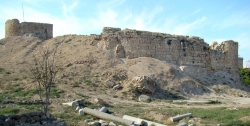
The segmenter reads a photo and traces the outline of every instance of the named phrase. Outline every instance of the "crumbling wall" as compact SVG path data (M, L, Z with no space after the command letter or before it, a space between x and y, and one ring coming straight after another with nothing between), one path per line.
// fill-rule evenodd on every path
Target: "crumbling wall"
M13 36L20 36L20 29L21 29L19 21L20 20L14 19L10 20L7 20L5 23L5 38Z
M239 68L243 68L243 58L242 57L238 57L238 66Z
M202 73L206 74L206 72L214 72L222 70L232 72L238 69L238 43L231 40L223 42L220 45L216 42L209 46L203 39L196 36L190 36L174 35L154 32L142 31L135 30L129 29L122 30L119 28L115 28L105 27L101 35L101 40L98 45L100 47L115 54L114 56L121 58L126 58L151 57L172 63L177 65L182 66L183 70L191 75L193 71L191 69L199 68L196 73ZM120 52L124 50L124 53L117 54L115 53Z
M233 72L238 71L238 43L231 40L226 41L222 42L224 44L224 48L223 49L225 53L225 63L224 61L225 66L225 70L229 72Z
M33 36L38 37L42 39L48 39L53 38L53 26L52 24L40 23L28 22L24 22L20 23L18 19L13 19L11 20L7 20L5 24L5 38L13 36Z
M194 37L174 35L160 33L134 30L129 29L121 30L117 28L111 29L113 28L107 28L103 30L102 36L103 40L102 48L108 50L112 50L117 44L121 44L124 49L126 53L125 57L128 58L147 57L151 57L170 62L180 65L196 65L204 67L208 66L207 65L206 60L209 59L207 52L209 52L209 45L204 42L204 40L198 37Z

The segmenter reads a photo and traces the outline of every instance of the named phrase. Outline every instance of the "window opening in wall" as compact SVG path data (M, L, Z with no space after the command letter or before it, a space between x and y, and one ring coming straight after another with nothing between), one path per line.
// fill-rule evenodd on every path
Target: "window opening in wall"
M172 40L168 40L167 43L169 45L171 45Z

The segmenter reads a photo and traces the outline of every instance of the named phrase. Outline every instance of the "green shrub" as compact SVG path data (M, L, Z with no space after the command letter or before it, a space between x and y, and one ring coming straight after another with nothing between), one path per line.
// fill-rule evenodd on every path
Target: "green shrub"
M242 75L243 82L244 84L249 85L250 85L250 69L248 68L240 68L240 70L239 70L241 77Z
M80 82L74 82L72 85L72 87L79 87Z

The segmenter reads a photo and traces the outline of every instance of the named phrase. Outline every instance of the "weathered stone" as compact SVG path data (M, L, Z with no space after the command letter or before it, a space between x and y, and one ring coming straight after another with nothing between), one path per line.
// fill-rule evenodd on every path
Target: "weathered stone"
M108 81L107 79L104 83L104 86L108 88L112 88L116 85L114 81L108 79Z
M80 100L71 101L73 102L61 103L64 105L68 105L73 107L77 107L77 106L85 104L84 103L84 99L78 99Z
M139 101L143 102L147 102L151 100L150 96L146 95L140 95L139 97Z
M82 109L80 109L79 112L80 115L84 115L84 110Z
M102 125L98 122L96 121L94 122L89 122L88 125L93 126L100 126Z
M94 101L94 104L100 105L104 105L105 103L102 99L98 98L96 98L92 101Z
M183 123L176 125L179 126L188 126L188 123L187 125L184 121Z
M125 52L124 47L120 44L119 43L116 47L115 52L116 57L121 58L125 58Z
M25 22L19 23L19 20L17 19L13 19L11 20L7 20L5 24L6 26L5 32L6 31L5 35L6 39L7 37L16 36L22 36L29 37L33 36L34 37L38 37L42 39L48 39L53 38L53 25L51 24L41 23L29 22Z
M109 126L109 123L102 123L101 126Z
M92 119L86 119L85 122L88 122L86 123L91 122L94 120Z
M112 122L111 123L110 121L109 126L116 126L116 124Z
M155 92L156 88L156 82L152 79L150 77L144 76L140 76L135 78L134 77L133 84L138 91L145 93L151 93L151 94Z
M78 105L76 108L76 111L79 111L81 109Z
M41 120L46 120L48 118L44 115L42 115L41 118Z
M119 85L116 85L112 88L115 90L121 90L123 87Z
M106 107L102 107L99 111L106 113L108 110Z

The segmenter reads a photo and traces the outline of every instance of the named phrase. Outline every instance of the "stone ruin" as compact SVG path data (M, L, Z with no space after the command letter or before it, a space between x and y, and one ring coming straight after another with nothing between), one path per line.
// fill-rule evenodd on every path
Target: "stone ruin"
M215 42L211 45L207 44L203 39L196 36L192 36L174 35L162 33L155 32L141 31L130 29L126 29L122 30L119 28L104 27L101 35L91 35L94 39L99 41L98 43L98 47L104 49L102 50L110 51L117 57L122 58L126 58L130 59L140 57L152 57L179 66L180 70L181 70L191 76L195 76L202 75L213 72L221 71L225 71L229 73L233 73L238 72L238 68L243 67L243 58L238 57L238 42L231 40L224 41L219 44Z
M98 42L97 46L102 49L112 53L119 58L126 58L130 59L140 57L150 57L158 59L179 66L180 70L186 73L191 76L195 76L202 75L213 72L221 71L225 71L229 73L233 73L238 72L238 68L243 68L243 58L238 56L238 42L231 40L224 41L219 44L216 42L214 42L210 45L205 42L202 38L195 36L172 35L163 33L144 31L135 30L131 29L127 29L121 30L121 28L104 27L101 35L92 34L89 36ZM15 19L7 20L5 24L5 37L18 36L33 36L38 37L42 39L48 39L53 38L53 25L51 24L29 22L25 22L19 23L19 20Z
M53 24L40 23L30 22L24 22L20 23L18 19L13 19L11 20L7 20L5 23L5 38L13 36L24 36L29 37L31 36L46 40L47 39L53 38Z

